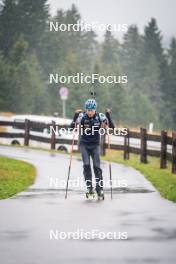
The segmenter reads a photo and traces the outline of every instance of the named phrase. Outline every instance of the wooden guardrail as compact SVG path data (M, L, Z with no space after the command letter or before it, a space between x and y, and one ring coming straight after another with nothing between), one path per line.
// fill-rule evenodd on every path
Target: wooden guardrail
M143 163L147 163L147 157L150 156L160 157L160 168L164 170L167 166L167 161L171 161L172 165L172 173L176 174L176 132L173 132L171 137L167 135L167 131L161 131L161 135L148 134L146 128L141 128L139 132L133 131L128 130L128 134L124 136L120 135L120 137L124 137L124 144L122 145L116 143L110 144L110 148L114 150L122 150L124 153L124 159L130 159L130 153L139 154L140 156L140 161ZM55 149L57 144L72 144L72 139L58 138L52 129L51 138L43 136L33 135L30 133L31 129L42 129L46 128L49 129L51 125L56 130L56 123L53 121L52 123L48 124L40 122L33 122L26 119L24 123L20 122L6 121L0 121L0 127L6 127L11 126L16 128L20 128L24 131L22 133L4 132L0 132L0 138L24 138L24 146L29 146L31 140L45 143L49 143L51 149ZM101 154L104 155L106 154L106 149L108 149L108 144L106 138L106 134L101 137ZM146 143L150 141L157 142L161 143L160 149L149 149ZM130 146L130 139L139 139L140 141L139 147L134 147ZM67 128L70 126L65 126L57 125L58 129L61 128ZM169 154L168 149L168 145L172 146L172 150ZM74 144L77 145L79 140L75 140Z
M171 137L167 135L167 131L161 131L161 135L159 135L147 134L147 130L145 128L141 128L139 132L130 131L128 128L128 134L124 136L124 143L123 145L115 144L110 144L110 148L116 150L120 150L124 151L124 156L123 154L124 159L129 159L130 157L130 153L139 154L140 156L140 161L143 163L147 163L147 158L148 156L159 157L160 159L160 168L164 170L167 166L167 161L170 161L172 164L172 173L176 174L176 132L173 132ZM160 149L149 149L147 146L147 142L150 142L148 141L159 142L160 144ZM139 139L140 141L140 147L134 147L130 146L130 139ZM102 147L103 149L102 151L103 155L106 155L106 149L108 148L108 144L106 142L106 135L104 135ZM168 152L168 145L170 145L172 149L171 152Z

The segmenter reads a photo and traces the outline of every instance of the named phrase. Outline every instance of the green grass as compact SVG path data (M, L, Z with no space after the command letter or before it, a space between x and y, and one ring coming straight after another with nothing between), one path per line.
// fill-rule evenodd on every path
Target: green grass
M106 155L103 159L107 160L111 160L112 162L116 162L133 167L142 173L153 185L156 189L160 192L161 196L171 201L176 202L176 175L171 173L171 164L169 161L167 169L160 169L159 166L160 165L159 158L152 157L148 157L148 163L146 164L140 163L139 159L139 155L131 154L130 155L130 159L125 161L124 159L123 161L123 152L121 151L116 151L110 150L109 152L108 150Z
M13 159L4 157L0 157L0 199L4 199L14 195L19 192L23 191L30 185L34 183L36 172L34 166L26 162Z

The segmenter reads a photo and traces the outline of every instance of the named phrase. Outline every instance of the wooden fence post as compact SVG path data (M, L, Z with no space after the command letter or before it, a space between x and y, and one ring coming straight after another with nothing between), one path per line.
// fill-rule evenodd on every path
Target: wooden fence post
M172 135L172 173L176 174L176 132L173 132Z
M55 134L54 131L56 131L56 125L55 121L52 121L52 127L53 127L51 135L51 150L55 150L56 140Z
M124 136L124 160L128 160L129 158L129 129L127 129L127 135Z
M167 132L165 131L161 131L161 144L160 159L160 167L161 169L165 169L167 165Z
M106 133L103 135L101 135L101 156L105 156L106 154L106 150L105 146L106 140Z
M140 161L143 163L147 163L147 130L144 128L140 128L141 139L141 143L140 156Z
M24 139L24 145L27 146L29 145L29 141L30 129L30 120L26 119L25 119L25 124Z

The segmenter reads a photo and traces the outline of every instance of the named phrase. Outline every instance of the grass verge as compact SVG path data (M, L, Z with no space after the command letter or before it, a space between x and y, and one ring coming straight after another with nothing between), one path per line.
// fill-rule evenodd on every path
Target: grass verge
M23 191L30 185L34 183L36 172L34 166L26 162L13 159L4 157L0 157L0 199L4 199L14 195L19 192Z
M172 163L168 162L168 168L166 169L160 169L159 167L160 161L159 163L159 158L152 157L148 157L148 163L146 164L140 163L139 159L139 155L131 154L130 155L130 159L125 161L124 159L123 161L123 153L124 152L120 151L107 150L106 156L102 159L107 160L108 160L130 166L136 169L142 173L153 185L156 189L160 192L161 196L171 201L176 202L176 175L172 174L171 171L171 164Z

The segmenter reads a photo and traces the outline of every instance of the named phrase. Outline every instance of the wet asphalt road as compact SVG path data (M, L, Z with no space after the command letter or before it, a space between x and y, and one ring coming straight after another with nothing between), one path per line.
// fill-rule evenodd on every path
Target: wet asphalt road
M126 181L128 187L122 188L114 188L113 200L110 199L110 194L107 190L104 201L88 201L85 199L84 188L74 186L70 186L67 200L64 199L64 190L62 186L53 186L53 182L67 179L67 169L69 162L69 156L58 154L52 154L43 151L18 148L4 146L0 146L0 154L3 155L27 161L35 165L37 169L37 176L35 184L25 191L11 198L0 201L0 263L5 264L46 264L50 263L54 264L63 263L133 263L176 263L176 205L160 197L159 193L152 186L140 173L133 169L117 164L112 163L112 168L113 180ZM84 239L80 240L68 239L50 239L50 231L74 232L78 230L91 231L96 229L104 233L111 232L127 232L128 236L128 240L122 240L94 239L90 240ZM79 158L74 157L71 173L71 179L82 179L82 164ZM104 161L102 164L104 179L108 179L108 164Z

